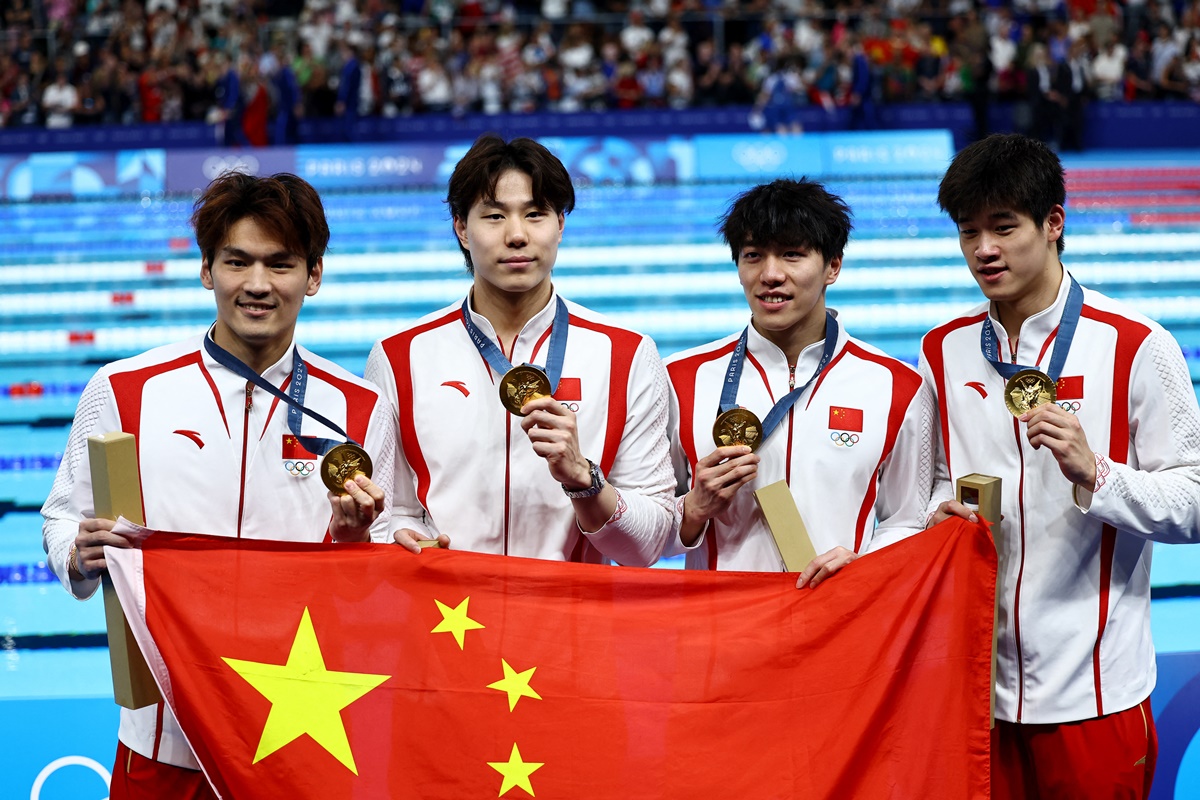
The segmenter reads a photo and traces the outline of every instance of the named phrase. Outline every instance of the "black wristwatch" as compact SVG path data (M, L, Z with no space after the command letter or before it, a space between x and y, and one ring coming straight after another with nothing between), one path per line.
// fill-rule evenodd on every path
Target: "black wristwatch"
M589 469L591 477L591 482L590 486L577 490L570 489L564 483L562 486L564 492L569 499L581 499L595 496L601 492L605 484L605 479L603 474L599 467L588 458Z

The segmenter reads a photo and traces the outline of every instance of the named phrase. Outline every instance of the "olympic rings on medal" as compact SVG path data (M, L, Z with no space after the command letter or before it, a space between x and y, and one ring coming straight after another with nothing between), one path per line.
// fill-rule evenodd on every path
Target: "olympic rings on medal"
M316 468L316 463L311 461L287 460L283 462L285 469L292 475L298 477L304 477L314 472Z
M1076 414L1081 407L1081 403L1078 401L1067 401L1066 400L1057 402L1059 406L1069 413Z
M852 447L860 441L859 435L854 433L831 431L830 436L831 440L836 443L838 447Z

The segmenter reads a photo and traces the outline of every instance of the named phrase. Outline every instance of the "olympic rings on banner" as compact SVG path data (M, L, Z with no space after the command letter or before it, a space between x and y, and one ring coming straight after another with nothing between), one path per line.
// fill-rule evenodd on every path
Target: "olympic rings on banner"
M567 408L573 412L579 412L579 404L575 402L563 402L562 405Z
M1077 413L1081 407L1081 403L1078 401L1065 401L1058 401L1058 405L1066 411L1073 414Z
M292 475L298 477L303 477L309 475L315 470L316 466L315 462L309 461L296 461L288 460L283 462L285 469Z
M831 431L830 436L831 440L839 446L851 447L859 442L860 438L858 434L843 432Z

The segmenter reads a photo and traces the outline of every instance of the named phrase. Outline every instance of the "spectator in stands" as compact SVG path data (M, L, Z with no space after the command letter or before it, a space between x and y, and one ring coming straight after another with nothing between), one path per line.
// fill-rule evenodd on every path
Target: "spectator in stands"
M717 58L712 40L707 39L698 43L696 50L696 57L692 66L693 99L696 106L709 107L719 105L722 99L719 84L723 68L722 62Z
M272 51L274 55L272 71L268 76L273 89L274 105L271 142L276 145L293 144L297 142L297 130L298 122L304 111L299 82L292 68L285 46L281 40L273 46Z
M645 107L656 108L661 108L665 106L667 97L666 72L661 56L658 52L657 46L650 46L644 52L643 64L638 71L638 78L642 91L642 102Z
M342 134L348 142L356 137L355 127L359 114L359 105L363 79L358 49L350 42L343 42L341 50L342 64L338 80L335 113L341 121Z
M666 82L667 105L674 109L682 109L690 107L693 101L694 89L690 59L685 56L676 60L667 67Z
M1092 88L1097 98L1104 101L1113 101L1123 99L1127 54L1126 46L1112 36L1098 51L1092 61L1091 66Z
M762 115L765 131L783 134L790 133L798 134L803 130L799 115L799 107L806 102L807 91L802 74L802 64L799 56L777 57L775 69L763 80L754 111Z
M4 115L3 126L8 127L32 127L37 125L39 121L39 102L35 95L28 75L22 72L17 78L16 83L8 97L8 108Z
M1160 22L1156 29L1157 33L1151 44L1151 77L1158 97L1167 96L1171 90L1164 85L1164 78L1167 68L1180 53L1180 46L1173 36L1170 24L1166 22Z
M93 84L93 76L89 73L83 76L78 87L78 96L76 108L74 114L74 124L79 125L95 125L100 123L104 117L105 111L105 102L103 96L97 92Z
M1153 76L1153 68L1148 38L1143 35L1134 40L1131 51L1126 62L1124 97L1125 101L1147 100L1155 97L1157 89Z
M1195 102L1200 103L1200 38L1193 37L1189 39L1180 68L1183 78L1186 83L1188 96Z
M1067 60L1059 65L1056 88L1060 96L1060 103L1062 107L1062 130L1060 142L1063 150L1080 151L1084 149L1085 124L1086 120L1085 110L1090 94L1090 66L1088 60L1088 43L1086 39L1079 39L1071 43Z
M653 30L645 24L643 11L635 7L629 14L627 23L620 32L620 42L626 53L636 61L640 60L646 47L656 40Z
M617 108L623 110L633 109L641 106L643 92L641 83L638 79L636 64L630 59L626 59L619 65L617 78L614 88Z
M46 127L52 129L68 128L73 124L74 114L78 104L78 93L76 87L69 84L67 72L60 72L51 85L47 86L42 95L41 104Z

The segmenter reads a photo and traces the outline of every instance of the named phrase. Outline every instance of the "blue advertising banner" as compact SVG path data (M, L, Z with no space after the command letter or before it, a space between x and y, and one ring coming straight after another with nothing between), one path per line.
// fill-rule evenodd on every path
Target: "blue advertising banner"
M17 156L0 156L0 200L21 201L62 198L87 199L162 192L165 188L166 160L164 150L127 150L95 153L80 152L46 153Z
M443 185L472 142L467 140L432 143L398 143L359 145L308 145L296 147L227 149L217 147L187 150L135 150L104 153L51 153L22 156L0 156L0 200L28 200L61 197L90 198L165 192L191 194L227 171L238 170L261 176L286 171L300 175L320 190L346 190ZM916 174L941 174L954 152L948 131L882 131L865 133L810 133L800 136L725 134L667 135L656 137L591 136L581 137L546 137L540 140L560 158L576 181L598 184L643 184L717 180L758 181L778 176L806 175L811 177Z

